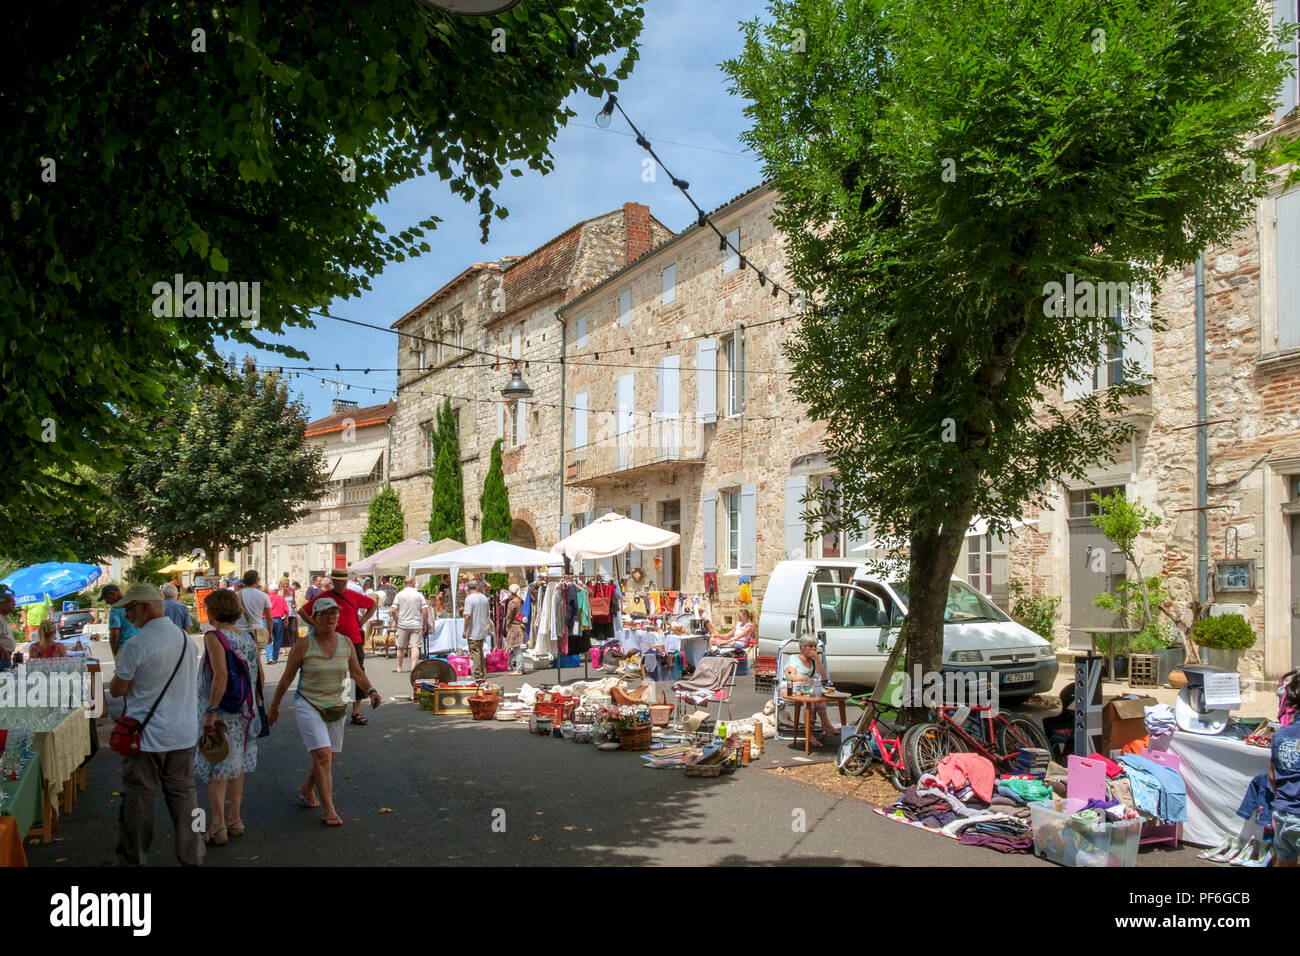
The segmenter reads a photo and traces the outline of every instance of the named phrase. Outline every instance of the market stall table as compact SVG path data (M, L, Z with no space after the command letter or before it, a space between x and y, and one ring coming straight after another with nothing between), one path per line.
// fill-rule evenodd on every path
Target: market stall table
M57 825L57 805L66 787L75 787L77 770L92 751L85 709L79 708L69 712L50 730L31 729L31 746L39 757L45 785L42 836L43 842L50 842L53 830ZM0 727L11 729L31 728L31 713L19 708L8 708L0 712Z
M433 628L425 640L425 654L430 655L440 652L468 649L468 643L464 638L465 623L463 617L438 619Z
M841 726L847 723L846 716L846 704L847 696L841 697L783 696L783 701L794 704L794 726L797 730L799 724L800 710L803 709L804 717L805 741L805 756L810 752L812 718L817 704L821 703L838 705Z
M1187 790L1187 821L1183 824L1182 837L1184 842L1205 846L1216 846L1225 836L1238 836L1254 825L1237 816L1236 812L1252 778L1269 770L1271 748L1254 746L1237 739L1189 733L1180 730L1174 733L1168 749L1182 759L1181 771Z

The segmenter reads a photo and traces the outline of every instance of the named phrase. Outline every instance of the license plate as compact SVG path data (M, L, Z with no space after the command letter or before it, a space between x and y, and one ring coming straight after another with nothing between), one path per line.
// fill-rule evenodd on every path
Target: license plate
M1027 683L1032 682L1035 678L1035 672L1021 672L1003 675L1003 683L1009 684L1020 683Z

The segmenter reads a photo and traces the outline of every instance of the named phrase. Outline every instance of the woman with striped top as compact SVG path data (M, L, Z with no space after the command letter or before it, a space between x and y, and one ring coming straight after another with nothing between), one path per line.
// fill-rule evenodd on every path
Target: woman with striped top
M295 676L299 677L294 696L293 708L300 734L312 760L308 776L297 792L298 804L305 807L323 807L325 825L341 827L342 821L333 804L332 783L332 766L335 755L341 752L345 720L352 698L345 682L349 674L361 689L367 691L373 708L379 706L381 698L359 665L352 642L338 636L339 605L332 598L320 597L314 605L315 633L292 646L267 717L272 726L278 720L280 703Z

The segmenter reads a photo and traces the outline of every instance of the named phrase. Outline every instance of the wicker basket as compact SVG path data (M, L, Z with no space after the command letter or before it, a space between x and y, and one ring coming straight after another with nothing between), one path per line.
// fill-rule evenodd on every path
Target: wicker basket
M620 727L620 742L622 750L638 752L647 751L651 748L652 727L648 724L637 724L630 727Z
M723 771L723 767L722 763L705 765L689 763L685 765L685 776L690 777L720 777Z
M469 697L469 704L473 720L490 720L495 717L497 709L501 702L501 698L496 696L488 696L484 697Z
M659 702L649 704L652 727L664 727L669 724L675 709L675 704L669 702L666 693L661 690Z
M624 684L620 683L611 687L611 695L615 704L622 706L636 706L649 703L653 695L653 687L647 683L629 693Z

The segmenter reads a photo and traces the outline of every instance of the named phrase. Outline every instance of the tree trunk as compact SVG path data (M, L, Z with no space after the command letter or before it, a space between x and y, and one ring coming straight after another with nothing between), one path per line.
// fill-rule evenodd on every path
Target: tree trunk
M919 666L922 673L938 673L942 666L944 622L949 583L957 562L971 516L967 507L962 514L952 515L941 532L913 536L910 542L910 592L908 596L908 613L898 640L905 642L907 647L907 672L912 675ZM924 707L907 707L900 715L904 723L909 725L927 719Z

